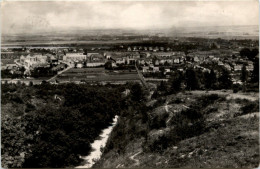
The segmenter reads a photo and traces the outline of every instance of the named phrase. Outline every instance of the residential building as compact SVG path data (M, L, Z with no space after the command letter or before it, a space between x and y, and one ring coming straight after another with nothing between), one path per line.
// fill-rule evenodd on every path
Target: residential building
M75 53L69 52L71 53L66 53L66 54L63 58L64 61L81 61L86 60L87 56L82 53Z

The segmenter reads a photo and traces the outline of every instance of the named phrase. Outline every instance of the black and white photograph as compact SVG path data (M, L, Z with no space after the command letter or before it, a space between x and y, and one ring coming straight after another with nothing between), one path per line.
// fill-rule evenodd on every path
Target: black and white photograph
M199 0L137 1L81 0L2 0L0 4L1 64L1 168L257 168L260 162L259 153L259 0L253 0Z

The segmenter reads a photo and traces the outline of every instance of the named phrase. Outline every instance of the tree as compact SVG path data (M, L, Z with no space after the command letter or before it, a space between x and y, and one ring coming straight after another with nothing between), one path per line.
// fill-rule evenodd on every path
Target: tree
M136 84L133 84L130 90L131 98L133 101L137 101L138 102L142 100L144 100L145 96L145 95L144 91L142 87L139 83L134 83Z
M157 88L158 91L167 91L167 86L165 82L163 81L161 81Z
M23 67L21 67L20 70L22 73L23 75L26 69Z
M170 64L167 60L164 64L164 66L170 66Z
M224 89L230 89L232 85L231 77L229 71L227 69L223 68L220 76L218 79L219 83L219 88Z
M248 57L249 56L251 52L249 48L243 48L240 52L240 56L243 57Z
M179 72L174 73L171 77L169 81L170 83L170 92L172 93L176 93L180 91L181 89L181 83L183 82L184 78L182 72L177 71Z
M214 89L216 85L217 79L216 75L213 69L211 69L209 74L207 71L204 75L205 79L205 83L204 81L205 85L205 88L210 89Z
M256 48L251 50L248 48L243 48L240 52L241 57L247 57L249 60L254 61L256 57L259 52L257 48L256 50Z
M163 77L164 77L165 67L161 67L159 68L160 70L160 76Z
M246 65L243 65L241 75L241 80L242 82L246 82L247 81L248 73L246 69Z
M158 60L156 56L152 58L152 62L155 66L156 61Z
M259 83L259 59L257 56L254 62L254 68L252 73L251 82L255 83Z
M20 86L22 84L20 80L18 82L17 80L17 85Z
M253 61L258 58L255 56L257 56L259 52L259 49L255 48L253 50L252 48L251 54L249 59Z
M29 83L29 86L33 86L33 82L31 80Z
M86 68L87 66L87 61L85 59L83 62L83 67Z
M246 90L246 85L248 77L248 73L246 69L246 67L247 66L243 65L241 75L241 80L243 83L243 92L247 91Z
M199 83L196 72L195 71L193 68L190 68L186 70L186 75L185 73L186 81L186 86L187 84L186 88L190 90L194 90L199 88Z
M87 49L83 49L83 54L86 55L87 55L88 52Z
M159 95L157 90L155 90L152 95L151 98L156 99Z
M105 69L111 70L112 68L112 61L109 61L105 63Z

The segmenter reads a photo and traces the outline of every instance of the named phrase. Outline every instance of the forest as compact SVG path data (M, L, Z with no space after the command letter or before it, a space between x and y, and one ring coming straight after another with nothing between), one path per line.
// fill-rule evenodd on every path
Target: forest
M125 109L124 104L124 98L122 93L130 84L117 86L115 85L105 85L107 86L82 84L83 85L69 84L53 85L46 82L39 85L33 85L32 83L28 86L21 84L2 84L1 92L2 102L2 127L2 144L1 148L2 154L2 167L9 167L38 168L47 167L51 168L56 167L72 167L78 165L82 161L78 155L88 155L91 150L90 144L99 136L101 130L111 125L113 117Z

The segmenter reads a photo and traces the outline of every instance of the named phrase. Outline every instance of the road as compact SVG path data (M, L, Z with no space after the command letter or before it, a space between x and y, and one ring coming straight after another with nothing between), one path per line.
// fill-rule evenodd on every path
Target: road
M58 72L57 75L56 75L51 78L46 81L49 82L53 80L59 75L72 68L72 66L68 66L67 68L63 70Z
M147 90L148 88L148 86L142 74L139 70L135 64L135 66L136 70L140 79L142 83L145 87Z
M162 81L166 81L166 82L170 79L166 79L152 78L145 78L147 82L148 81L160 81L158 82Z

